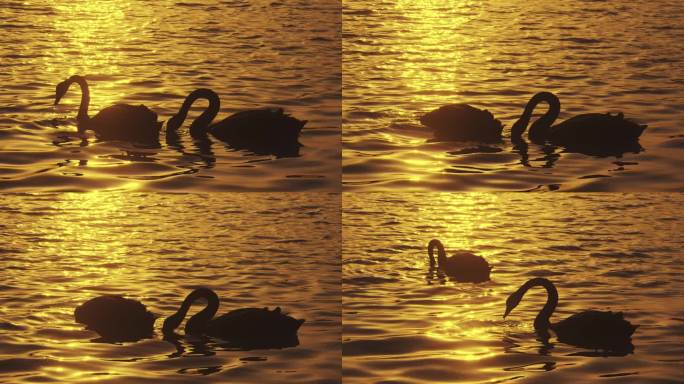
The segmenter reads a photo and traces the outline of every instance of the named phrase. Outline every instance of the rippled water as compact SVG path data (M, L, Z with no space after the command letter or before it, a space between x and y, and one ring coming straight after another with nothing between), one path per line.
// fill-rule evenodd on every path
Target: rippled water
M675 0L641 1L604 1L550 2L537 0L465 1L352 0L343 2L343 167L345 188L384 190L514 190L547 189L633 191L681 190L684 185L682 174L684 139L684 44L684 3ZM561 120L582 113L623 111L627 117L650 125L639 141L644 149L640 154L627 153L620 157L595 157L532 144L525 150L511 146L507 133L530 97L541 89L555 92L561 99ZM474 143L430 143L431 132L419 124L418 116L441 105L462 102L488 109L505 124L503 144L485 146Z
M6 195L0 210L0 382L138 382L325 383L340 383L340 271L339 194L222 194L218 196L97 192L82 194ZM163 317L174 312L191 289L198 286L209 286L221 297L220 313L239 307L280 306L294 317L307 320L299 331L300 346L283 349L241 351L223 347L217 342L186 338L177 346L162 340L158 318L154 338L132 343L111 344L92 342L98 335L73 322L73 308L95 295L120 294L143 301L152 312Z
M555 195L500 194L386 193L344 194L343 224L343 370L346 383L394 382L399 383L457 382L574 383L605 382L626 383L681 383L684 346L683 270L681 265L683 196L676 194L571 194ZM533 288L506 320L502 320L506 298L531 276L548 277L558 286L560 301L552 322L585 309L624 311L627 320L639 326L633 337L634 353L619 357L595 357L590 351L557 342L553 336L548 347L537 340L531 323L546 299L543 289ZM468 249L486 258L493 267L491 282L476 284L445 281L429 277L425 244L433 237L440 238L448 250Z
M4 1L0 11L0 188L31 191L113 189L172 190L271 190L340 189L340 113L341 107L340 2L332 0L312 2L293 0L165 1L56 1ZM182 142L167 144L162 136L161 148L141 148L121 142L97 142L94 137L83 143L76 136L75 118L80 100L79 88L74 85L58 107L53 106L55 85L73 74L87 75L91 92L91 116L104 107L120 102L147 105L165 121L178 110L185 96L196 88L210 87L221 97L220 119L237 110L267 106L281 106L297 118L309 121L300 137L300 157L280 158L234 150L217 140L210 145L196 145L187 133L188 121L181 130ZM207 104L199 101L188 118L195 118Z

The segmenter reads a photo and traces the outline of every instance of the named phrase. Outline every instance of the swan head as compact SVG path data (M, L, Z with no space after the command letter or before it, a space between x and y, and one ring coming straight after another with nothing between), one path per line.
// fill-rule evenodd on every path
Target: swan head
M506 309L503 318L507 318L506 317L515 307L517 307L520 302L522 298L522 293L521 295L520 291L515 292L509 296L506 302Z
M164 335L172 335L175 329L182 323L183 317L180 313L177 312L164 320L163 324L162 331Z
M61 99L66 93L69 87L69 83L67 81L63 81L56 85L55 96L54 105L57 105Z

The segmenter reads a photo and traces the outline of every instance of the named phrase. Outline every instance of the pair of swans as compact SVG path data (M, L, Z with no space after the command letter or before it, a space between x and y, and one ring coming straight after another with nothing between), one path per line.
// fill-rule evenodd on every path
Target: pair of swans
M528 101L522 114L511 128L511 140L520 141L530 122L533 112L539 103L546 102L549 106L547 112L531 124L528 135L531 141L541 144L547 142L572 149L589 148L600 151L613 151L623 148L633 147L646 127L624 118L622 112L615 115L596 113L583 114L573 117L553 126L560 113L560 102L557 96L550 92L541 92L536 94ZM435 138L439 140L464 140L490 142L500 141L503 126L489 111L476 108L466 104L454 104L441 107L424 115L420 119L421 123L434 131Z
M272 310L265 308L243 308L234 310L214 318L219 306L219 299L215 292L207 288L198 288L189 294L176 312L164 320L162 331L165 337L173 339L175 329L181 324L192 304L199 299L205 299L207 303L205 308L193 316L186 322L185 335L205 335L228 341L234 345L245 348L280 348L298 345L297 332L300 326L304 323L304 319L296 319L283 313L279 307ZM87 325L87 329L97 332L105 341L135 341L151 336L154 331L155 315L148 311L142 303L119 296L106 295L94 298L77 307L74 313L76 322Z
M191 125L190 130L192 137L201 138L210 134L237 149L246 149L262 153L295 153L300 145L298 141L299 134L307 121L301 121L285 113L282 108L267 108L242 111L231 115L219 122L212 124L220 109L220 101L218 96L213 90L202 88L194 91L187 96L178 112L167 123L167 133L174 132L182 125L192 104L198 99L202 98L209 101L209 106ZM90 96L89 86L85 78L76 74L57 85L54 104L58 104L73 83L79 84L81 91L81 100L77 120L79 133L89 130L94 131L99 138L105 140L118 140L145 143L157 143L162 125L155 113L143 105L136 106L125 104L118 104L105 108L92 117L88 115Z
M532 278L507 298L504 319L518 305L527 291L532 288L538 286L545 287L547 294L547 302L534 320L534 329L547 340L551 329L555 334L560 342L580 347L622 351L632 351L631 336L638 326L633 325L624 319L621 312L610 312L590 310L577 313L556 323L551 323L550 318L558 303L558 293L556 287L550 280L543 278ZM442 244L439 240L433 239L428 243L428 255L431 268L437 268L442 272L460 282L481 282L489 280L491 267L484 258L468 252L458 251L448 258ZM438 248L438 256L436 262L433 253L434 248Z

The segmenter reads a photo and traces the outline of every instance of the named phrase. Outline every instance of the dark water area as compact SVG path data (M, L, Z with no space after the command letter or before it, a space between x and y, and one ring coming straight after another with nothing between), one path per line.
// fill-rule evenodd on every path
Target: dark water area
M414 2L403 0L374 1L355 0L343 2L343 169L345 190L383 190L508 191L546 190L597 191L682 191L684 182L680 169L684 166L684 25L684 2L670 0L644 1L581 1L569 3L532 0ZM540 91L552 91L561 99L560 121L582 113L619 113L649 126L640 139L642 150L615 154L575 153L560 147L528 143L527 148L512 145L509 131L531 96ZM455 103L466 103L491 111L504 125L502 143L431 142L432 132L417 121L421 115L440 106ZM547 108L540 104L537 116Z
M152 191L340 190L340 114L341 108L340 3L336 1L230 1L131 1L24 2L11 0L0 7L0 159L0 189L18 191L74 191L110 189L128 189ZM188 132L189 123L207 107L206 101L197 101L180 132L180 141L166 143L164 129L157 149L124 142L99 142L92 133L85 142L76 136L76 116L80 100L79 86L73 86L57 107L53 105L56 84L75 74L86 75L91 91L90 116L105 107L121 102L134 105L145 104L164 121L179 110L184 97L197 88L212 88L222 99L217 121L239 110L264 107L281 107L300 120L309 120L300 136L299 156L283 158L236 149L214 138L208 143L193 141Z
M0 206L0 383L59 382L137 383L148 382L181 383L197 382L264 383L340 383L341 367L340 237L339 194L240 193L211 196L207 194L158 194L119 192L7 195ZM218 314L245 307L280 307L293 317L305 320L298 333L300 345L281 349L240 349L214 338L182 337L174 344L161 338L162 319L175 312L185 296L199 285L213 289L221 300ZM141 301L157 316L154 336L135 342L101 343L97 334L74 322L74 309L88 299L105 294L117 294ZM205 306L199 302L190 309L190 316Z
M681 302L684 285L681 251L684 239L681 233L684 195L663 193L633 194L613 193L607 194L427 193L344 193L343 223L343 382L349 383L681 383L684 352L684 307ZM632 337L633 353L617 353L581 348L561 342L553 335L545 345L533 329L533 320L547 299L543 288L532 288L513 312L503 320L507 297L531 277L545 277L556 284L560 301L551 319L552 323L584 310L622 311L628 321L639 326ZM460 282L430 274L426 245L433 238L441 239L449 255L457 250L467 250L485 258L492 267L490 281L478 284Z

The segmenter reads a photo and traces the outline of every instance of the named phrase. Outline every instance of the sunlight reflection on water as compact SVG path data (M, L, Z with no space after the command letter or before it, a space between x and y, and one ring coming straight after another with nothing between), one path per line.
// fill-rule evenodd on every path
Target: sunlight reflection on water
M619 382L675 382L681 378L679 366L684 355L681 332L684 310L680 302L684 284L680 257L683 195L676 194L551 194L535 195L511 193L343 193L343 362L345 383L371 383L392 380L403 383L444 382L478 383L508 381L536 383L559 382L592 382L606 376L619 378ZM542 289L532 289L509 317L502 319L507 296L532 276L547 277L558 286L560 300L552 322L586 309L624 311L628 321L640 325L633 337L634 353L621 357L584 357L589 351L558 342L554 336L548 346L538 340L531 323L546 299ZM440 238L448 250L466 249L486 258L493 268L490 282L475 284L441 280L429 274L426 246L431 238Z
M102 192L80 194L8 195L0 209L0 254L3 264L0 274L0 383L54 380L62 382L158 380L184 383L202 376L213 382L331 383L340 382L340 271L339 194L241 193L216 195L196 194L191 195ZM142 301L155 314L164 317L174 312L191 289L198 286L207 286L215 290L221 299L220 314L239 307L280 307L294 317L307 320L299 331L299 347L280 349L240 351L214 340L187 337L176 344L161 340L161 321L157 319L155 337L137 342L112 344L91 342L98 336L74 321L74 308L91 298L103 294L119 294Z
M651 2L629 1L582 1L571 4L559 2L507 0L494 2L454 1L355 0L343 2L343 168L346 190L464 190L473 191L550 189L612 191L678 191L684 187L682 175L684 139L681 125L684 120L683 98L684 58L682 54L684 2L669 0ZM584 112L621 112L650 126L639 140L646 151L599 158L532 144L527 149L514 147L508 139L509 129L531 96L542 90L554 91L561 99L561 120ZM419 124L418 116L449 103L467 103L490 110L504 125L504 143L484 146L473 143L430 142L431 132Z
M215 3L166 1L155 3L132 1L84 1L55 4L46 1L29 3L12 1L0 8L0 17L5 33L0 34L0 82L4 85L0 94L0 188L35 191L113 189L175 190L205 191L218 190L301 190L316 189L339 190L340 172L340 112L341 108L340 3L335 1L323 1L312 4L296 0L281 2L258 0ZM57 107L53 106L55 85L74 73L87 76L91 92L91 116L103 108L119 102L147 105L164 121L178 110L185 96L196 88L209 87L221 96L220 119L238 110L268 106L280 106L297 118L310 121L302 131L300 157L280 158L234 150L216 139L210 144L193 142L186 131L190 121L182 127L180 143L166 144L162 131L161 148L153 149L113 142L98 142L91 138L86 147L75 135L75 118L80 98L78 87L74 87ZM199 101L188 117L195 118L206 105Z

